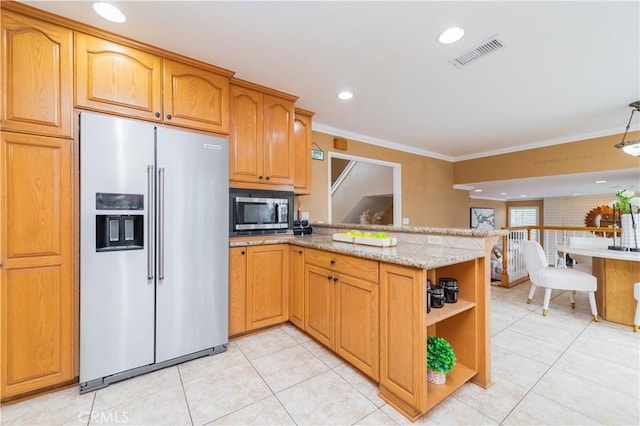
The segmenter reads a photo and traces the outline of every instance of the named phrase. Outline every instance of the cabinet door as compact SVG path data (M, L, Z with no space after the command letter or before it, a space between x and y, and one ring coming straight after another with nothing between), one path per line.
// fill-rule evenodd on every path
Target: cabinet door
M333 349L335 338L335 293L334 288L336 284L333 280L333 274L329 270L309 264L305 264L305 331L314 337L329 348Z
M284 322L289 319L289 246L285 244L273 245L248 247L247 307L246 318L247 331Z
M76 82L75 99L76 106L150 120L162 121L162 62L161 58L145 52L105 40L76 32L75 37Z
M336 298L337 308L336 306L337 321L336 352L356 367L373 379L378 381L379 371L379 285L345 275L339 275Z
M312 120L311 116L301 112L296 108L294 124L294 190L295 194L311 194L311 156L312 134Z
M230 85L230 119L229 142L229 173L231 181L246 182L263 182L263 111L262 107L263 94L241 87Z
M229 78L212 72L177 62L165 59L163 65L164 121L168 123L208 131L228 133L229 95Z
M299 328L304 329L304 305L305 301L304 294L304 281L305 277L304 266L304 248L297 246L290 246L290 269L291 273L290 280L290 321Z
M228 334L231 336L242 333L246 331L246 296L247 274L247 255L245 247L235 247L229 249L229 326Z
M1 304L1 390L2 399L71 381L76 374L76 341L74 325L77 318L77 288L74 281L74 257L72 251L75 236L73 230L74 212L72 198L72 140L66 139L25 135L2 131L1 135L0 158L0 196L1 268L0 272Z
M1 104L1 130L54 136L71 137L72 129L72 103L73 85L72 65L73 61L72 40L72 31L7 11L2 10L2 63L1 68L3 96Z
M381 263L380 269L380 394L386 401L393 401L395 406L402 407L404 416L414 419L426 411L426 392L427 388L426 375L426 281L424 271L408 267Z
M293 158L294 153L293 149L294 143L293 130L294 106L293 102L271 95L264 95L264 178L266 183L277 184L285 184L289 185L293 184L294 167Z

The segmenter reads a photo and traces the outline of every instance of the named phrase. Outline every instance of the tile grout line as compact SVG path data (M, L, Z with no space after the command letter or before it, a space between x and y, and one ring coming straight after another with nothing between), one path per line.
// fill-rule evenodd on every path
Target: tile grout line
M236 413L268 398L275 395L275 394L267 382L254 365L251 359L248 358L246 354L242 349L240 345L234 340L236 346L242 355L251 367L256 372L271 394L267 396L254 401L247 405L244 405L219 417L215 418L203 423L203 425L208 425L220 419L230 415ZM276 353L289 348L286 348L279 351L273 352ZM192 423L193 426L193 420Z
M185 389L183 380L179 365L176 366L182 390L183 396L184 396L190 420L191 425L193 426L194 424L193 418L191 413L191 409L188 398L186 394L186 389Z
M346 382L355 390L361 395L368 401L372 403L376 409L372 412L366 415L363 419L366 417L372 414L376 411L381 409L385 405L387 405L386 401L382 406L378 407L378 405L363 393L352 383L345 377L340 374L336 369L345 365L349 368L355 369L356 374L362 374L356 368L345 363L336 367L332 368L332 372L333 371ZM366 380L369 380L369 377L365 377ZM379 390L379 385L377 385L377 386ZM362 419L358 420L358 421L362 420Z
M516 403L510 410L504 418L500 421L500 425L504 424L504 422L513 412L520 404L533 390L538 383L542 380L573 345L589 326L589 325L595 321L591 320L588 324L583 327L583 328L567 347L545 371L540 377L525 393ZM574 408L568 407L563 404L556 402L558 404L572 411L576 411ZM537 395L543 398L548 399L541 395ZM587 417L591 418L592 417L586 416ZM597 422L594 418L593 420Z
M281 405L294 424L298 425L290 412L289 412L272 388L254 364L253 359L249 359L239 344L236 344L243 355L267 387L271 393L271 395L254 402L246 406L239 408L232 412L213 420L209 423L236 412L251 406L272 396L275 397L276 401ZM256 360L268 356L299 346L309 352L318 359L316 355L314 354L300 342L288 334L284 330L280 330L297 344L276 351L254 359ZM281 389L278 393L318 376L319 375L327 371L323 371L304 380Z
M571 347L575 342L584 332L593 321L593 319L587 323L577 335L562 352L553 363L548 366L548 367L540 377L525 393L516 403L504 417L501 421L498 421L499 425L504 425L505 421L528 395L532 392L534 387L542 380L555 365L558 361ZM532 314L536 314L536 310L542 305L540 305L533 310L530 310L501 330L495 334L497 334L508 329ZM535 361L539 361L527 356L513 352L504 348L500 348L503 350ZM511 331L530 337L526 334L512 329ZM561 404L558 404L573 411L573 408L567 407ZM554 299L558 297L563 293L560 293L552 298ZM513 384L518 385L507 379L503 379ZM500 298L507 294L499 296ZM490 337L493 338L494 334ZM547 343L549 342L543 341L543 342Z

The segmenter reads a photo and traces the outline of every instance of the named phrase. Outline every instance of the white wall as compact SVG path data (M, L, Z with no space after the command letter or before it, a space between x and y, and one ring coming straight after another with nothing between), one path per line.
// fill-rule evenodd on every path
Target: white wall
M615 191L610 195L596 195L568 197L553 197L544 199L544 226L558 226L581 227L585 226L584 219L589 211L601 205L606 205L615 200Z
M332 222L336 223L340 223L343 219L364 196L371 195L382 195L393 194L393 168L388 166L361 161L357 161L355 165L347 177L332 196Z

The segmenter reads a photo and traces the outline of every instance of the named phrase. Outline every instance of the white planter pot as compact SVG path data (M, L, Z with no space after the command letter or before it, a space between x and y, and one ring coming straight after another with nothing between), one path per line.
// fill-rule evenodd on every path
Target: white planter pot
M633 214L633 221L632 218L632 214L621 214L621 246L624 247L633 248L640 247L640 214ZM633 227L635 221L635 229Z
M437 371L429 370L427 372L427 381L434 384L445 384L446 382L446 374Z

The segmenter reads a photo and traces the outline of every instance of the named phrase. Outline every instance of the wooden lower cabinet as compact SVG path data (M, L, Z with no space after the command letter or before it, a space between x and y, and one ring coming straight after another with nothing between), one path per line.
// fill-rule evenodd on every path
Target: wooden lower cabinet
M306 332L308 333L321 343L334 350L335 332L335 304L334 285L333 278L330 270L313 265L305 264L305 319L304 323Z
M285 322L289 319L289 246L285 244L242 247L235 247L230 249L229 292L229 336Z
M357 368L372 378L378 380L379 374L379 284L340 274L337 282L336 293L336 352Z
M290 293L289 298L290 302L289 319L291 323L304 330L304 316L305 308L304 281L305 277L304 266L304 248L296 246L291 246L289 255L290 267Z
M1 388L2 402L18 396L72 381L77 375L77 290L74 273L74 213L72 193L72 140L12 133L2 131L1 135L0 158L0 231L1 239L0 270L1 354Z
M246 293L247 271L247 247L235 247L229 249L229 305L228 312L229 316L228 323L228 334L231 336L246 332Z
M247 272L247 310L246 315L247 329L251 330L285 322L289 319L289 246L284 244L271 245L248 247Z
M377 380L379 375L379 290L377 281L368 281L343 273L347 265L359 271L358 263L373 276L377 277L378 262L308 249L305 253L305 330L317 340L337 353L372 379ZM323 263L327 263L327 267L318 266Z
M489 276L482 258L429 270L384 263L380 267L380 397L413 422L445 399L467 382L471 381L486 389L490 384L490 316L488 307L490 291ZM446 384L434 385L426 381L426 348L427 336L438 336L446 339L452 346L457 359L455 367L447 375ZM426 312L426 278L430 279L432 283L437 283L440 277L454 277L459 283L458 302L449 304L445 302L444 307ZM490 248L488 244L486 251L488 259Z
M380 318L380 396L395 408L411 419L416 419L426 411L426 342L427 332L424 320L426 313L426 287L420 283L427 281L423 270L383 263L380 268L381 309Z

